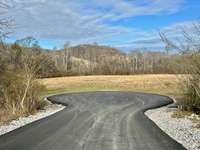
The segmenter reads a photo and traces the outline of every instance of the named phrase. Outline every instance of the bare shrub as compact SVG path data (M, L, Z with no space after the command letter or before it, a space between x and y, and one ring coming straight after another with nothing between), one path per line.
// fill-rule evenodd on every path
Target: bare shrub
M187 57L188 58L184 60L185 65L184 66L184 73L187 74L186 76L181 79L181 89L184 93L184 97L181 104L183 110L192 111L197 112L195 113L200 113L200 38L199 34L200 28L200 22L199 22L192 24L192 31L186 30L183 26L181 34L182 35L178 41L174 41L167 37L165 33L160 33L161 38L166 45L171 48L174 49L178 50L181 54Z
M18 45L15 45L10 47L6 47L4 50L5 55L1 58L3 69L1 69L0 78L0 107L3 113L7 115L7 120L20 116L27 115L34 113L39 109L43 109L46 104L42 97L45 87L39 83L36 80L42 67L48 60L44 55L40 54L36 50L22 47ZM6 117L4 115L4 119L0 119L6 121Z

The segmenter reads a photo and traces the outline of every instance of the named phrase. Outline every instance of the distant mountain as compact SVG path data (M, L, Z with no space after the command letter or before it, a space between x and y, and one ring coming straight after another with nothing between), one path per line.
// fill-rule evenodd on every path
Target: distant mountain
M91 54L95 54L99 56L102 55L120 55L124 53L119 50L118 49L106 46L92 45L86 44L84 45L80 45L73 47L70 48L74 55L74 56L78 56L80 54L86 55Z
M119 56L124 55L126 54L121 51L115 48L110 47L106 46L93 45L89 44L83 44L85 45L80 45L72 47L71 47L66 50L68 54L71 54L69 55L77 58L80 58L88 60L93 60L97 58L97 57L99 58L107 56ZM64 55L64 50L60 50L52 53L55 53L53 54L60 55Z

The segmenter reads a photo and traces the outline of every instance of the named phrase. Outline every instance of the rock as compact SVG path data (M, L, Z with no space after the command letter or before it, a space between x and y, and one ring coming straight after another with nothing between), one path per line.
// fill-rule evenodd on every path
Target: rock
M10 123L6 125L0 126L0 135L2 135L14 130L23 126L27 124L31 123L35 121L49 116L55 113L64 109L65 107L65 106L54 104L49 104L44 110L40 110L39 112L34 115L31 115L27 117L21 117L17 119L10 122Z
M180 143L189 150L200 150L200 129L194 128L193 129L193 125L194 125L190 119L186 117L184 118L172 118L171 116L175 111L175 110L170 108L171 111L167 111L169 110L169 106L167 107L163 107L158 109L150 110L144 113L153 121L167 134L178 142Z

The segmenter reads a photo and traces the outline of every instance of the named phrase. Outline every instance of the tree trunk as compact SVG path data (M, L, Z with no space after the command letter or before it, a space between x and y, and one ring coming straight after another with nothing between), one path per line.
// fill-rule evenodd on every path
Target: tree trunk
M24 103L29 89L30 87L31 77L32 76L28 77L25 89L22 99L20 105L23 110L24 108Z

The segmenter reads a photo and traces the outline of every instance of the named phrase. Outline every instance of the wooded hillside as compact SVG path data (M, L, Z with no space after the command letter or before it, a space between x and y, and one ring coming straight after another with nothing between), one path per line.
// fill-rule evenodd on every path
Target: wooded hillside
M66 75L77 75L108 74L114 75L115 74L128 74L149 73L180 73L182 69L178 66L178 60L184 56L176 54L169 55L164 52L142 51L138 50L134 50L130 53L126 53L119 50L118 49L105 46L92 45L86 44L88 45L81 45L73 47L65 47L64 49L56 51L49 51L49 55L55 64L55 65L58 70Z

